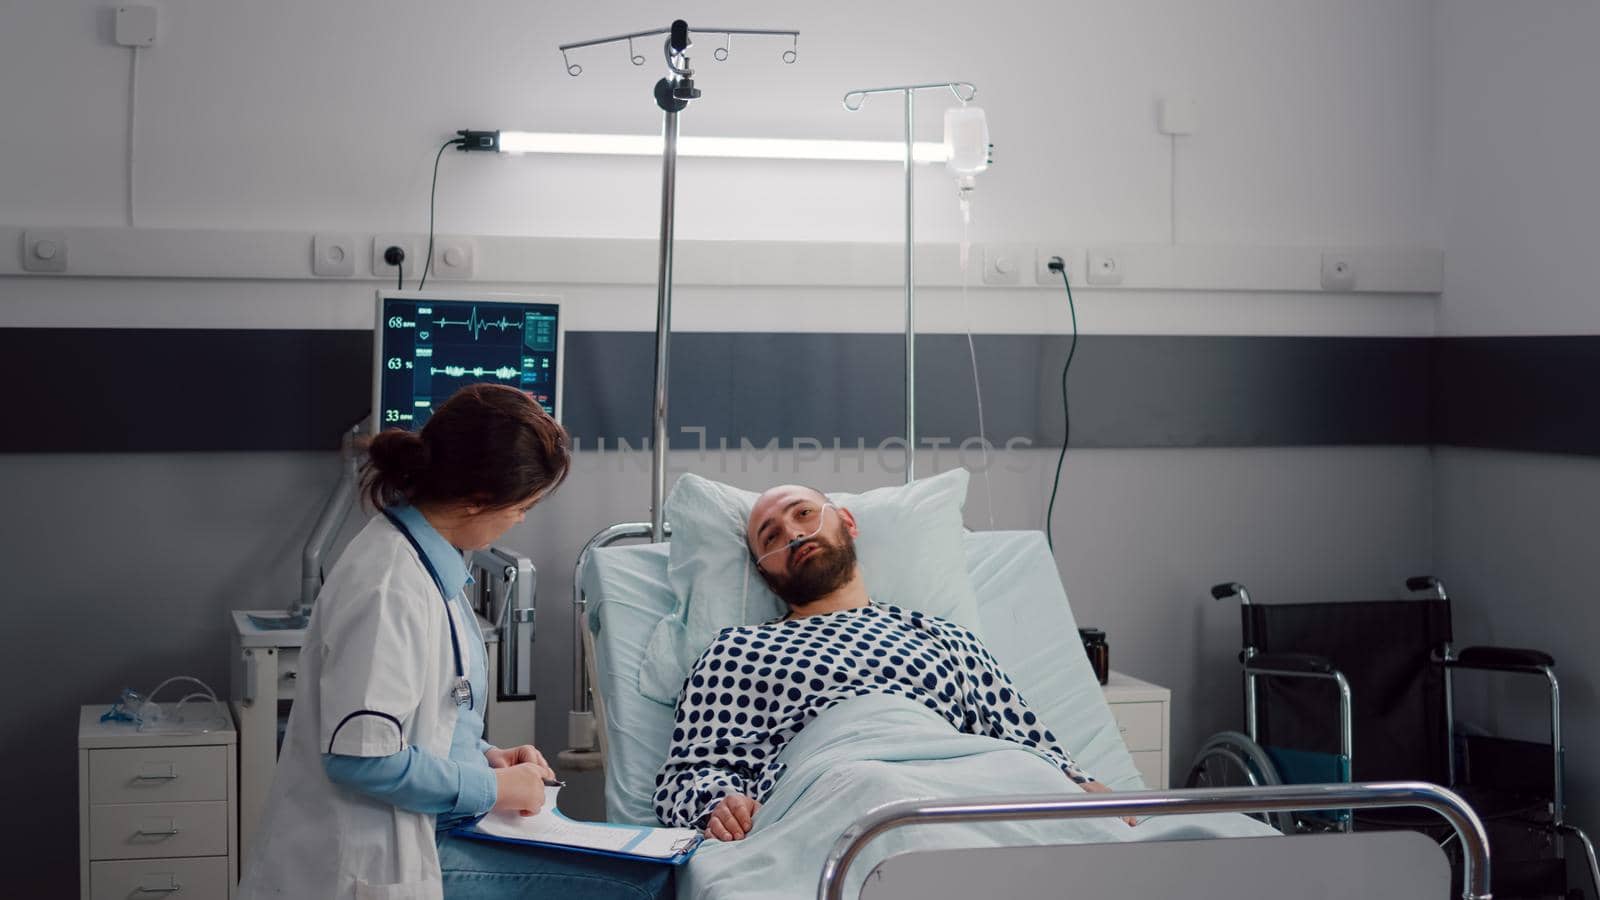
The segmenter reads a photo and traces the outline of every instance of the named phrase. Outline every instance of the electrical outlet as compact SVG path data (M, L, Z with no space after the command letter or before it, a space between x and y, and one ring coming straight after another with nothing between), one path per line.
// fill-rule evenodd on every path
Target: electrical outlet
M1158 99L1157 125L1160 133L1171 136L1185 136L1194 134L1197 127L1198 112L1193 98L1186 96L1171 96Z
M22 269L28 272L53 273L65 272L67 268L67 244L66 235L60 231L25 230L23 234L22 249Z
M147 5L122 5L115 8L115 38L118 45L134 47L149 47L155 44L157 36L159 20L159 12L156 7Z
M1022 274L1032 260L1032 247L1020 245L1005 244L1003 245L986 245L983 249L983 267L982 282L987 285L997 286L1018 285L1022 284Z
M356 246L354 236L347 234L318 234L313 237L312 270L315 275L329 277L350 276L354 274L355 268Z
M1321 259L1321 284L1323 289L1329 291L1353 291L1356 285L1356 269L1353 261L1348 254L1332 253L1323 253Z
M406 255L402 264L403 274L408 278L420 278L422 269L424 240L412 235L390 234L379 234L374 237L371 262L373 276L382 280L394 278L397 274L396 267L388 264L384 258L386 249L392 246L399 246Z
M1086 279L1089 284L1098 285L1117 285L1123 283L1125 272L1121 259L1115 251L1104 249L1091 249L1087 255Z
M1049 269L1050 259L1058 257L1063 260L1070 283L1077 284L1083 276L1083 250L1054 245L1039 245L1035 252L1035 279L1037 284L1044 286L1060 287L1062 283L1061 275Z
M435 236L434 255L431 270L432 275L444 279L467 279L472 277L475 266L475 247L473 242L467 238Z

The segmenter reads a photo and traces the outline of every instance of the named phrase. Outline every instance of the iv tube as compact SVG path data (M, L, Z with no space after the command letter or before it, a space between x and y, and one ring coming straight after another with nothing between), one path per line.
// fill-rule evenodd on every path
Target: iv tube
M975 349L968 296L968 251L969 247L971 176L964 176L960 195L963 217L963 233L961 246L962 306L966 327L966 335L972 368L978 420L978 426L982 455L989 524L991 530L995 529L993 494L990 470L989 445L986 434L981 386Z

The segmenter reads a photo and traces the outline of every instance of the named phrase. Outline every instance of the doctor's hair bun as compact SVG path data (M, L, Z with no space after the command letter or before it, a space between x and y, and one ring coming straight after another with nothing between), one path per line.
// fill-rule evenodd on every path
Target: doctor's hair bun
M367 442L368 459L363 470L363 493L372 505L379 508L403 504L464 504L486 510L501 509L542 499L565 479L571 463L569 435L531 395L506 385L476 384L463 387L437 408L418 433L396 429L381 432Z
M427 468L427 446L417 432L395 428L379 433L365 448L371 468L397 483L412 479L420 472Z

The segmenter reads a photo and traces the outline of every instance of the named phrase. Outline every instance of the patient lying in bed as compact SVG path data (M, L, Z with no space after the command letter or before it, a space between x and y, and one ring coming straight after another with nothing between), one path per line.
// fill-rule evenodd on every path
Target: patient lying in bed
M744 839L755 815L784 773L779 756L792 739L820 713L853 697L879 695L915 701L944 719L954 731L999 739L1027 748L1051 762L1063 776L1090 792L1109 790L1079 768L1016 690L1011 680L972 632L936 617L870 602L856 559L854 540L859 533L853 516L810 488L791 485L768 490L754 505L745 535L759 574L790 609L787 617L761 625L724 629L697 661L677 701L671 749L657 778L654 805L658 818L668 825L705 828L709 835L723 841Z

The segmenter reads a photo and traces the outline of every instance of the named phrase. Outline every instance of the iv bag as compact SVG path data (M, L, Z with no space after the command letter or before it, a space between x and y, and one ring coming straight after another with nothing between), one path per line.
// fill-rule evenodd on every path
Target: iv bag
M947 166L950 171L958 175L969 175L983 172L988 168L990 147L989 133L984 112L980 107L966 105L947 109L944 118L944 145L949 154Z

